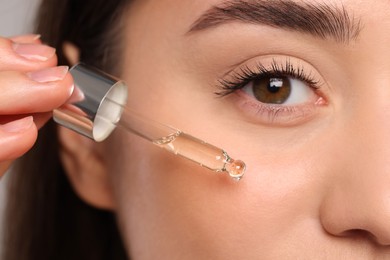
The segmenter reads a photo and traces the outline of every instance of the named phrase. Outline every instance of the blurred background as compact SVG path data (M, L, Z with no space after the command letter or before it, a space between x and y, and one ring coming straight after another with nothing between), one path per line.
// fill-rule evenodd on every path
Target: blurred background
M5 37L28 33L32 32L34 28L34 24L35 14L39 4L40 0L0 0L0 36ZM5 187L7 175L0 180L0 221L2 221L2 214L4 206L4 201ZM0 225L0 234L3 233Z
M35 13L39 3L39 0L0 0L0 36L10 36L24 33L31 32L33 28L33 24Z

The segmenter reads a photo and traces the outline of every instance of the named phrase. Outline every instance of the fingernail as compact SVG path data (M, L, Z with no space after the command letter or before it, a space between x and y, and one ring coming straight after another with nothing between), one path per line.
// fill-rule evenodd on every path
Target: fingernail
M41 38L41 35L39 34L28 34L24 35L20 35L12 37L10 39L15 42L20 44L21 43L32 43L36 41Z
M28 44L14 43L13 46L14 51L21 56L27 59L32 60L41 61L45 61L49 59L54 56L55 52L55 49L49 46L40 44Z
M57 66L59 67L55 67L47 68L42 70L31 72L27 74L31 79L37 82L43 83L48 82L63 80L69 69L69 67L67 66Z
M70 97L67 101L67 103L74 103L82 101L85 99L85 95L84 94L77 86L73 86L73 88L72 93Z
M31 40L35 41L36 40L40 39L41 38L41 34L33 34L29 35Z
M26 130L32 126L33 122L33 117L31 116L30 116L14 121L8 123L3 125L0 125L0 129L6 132L11 133L15 133L22 132Z

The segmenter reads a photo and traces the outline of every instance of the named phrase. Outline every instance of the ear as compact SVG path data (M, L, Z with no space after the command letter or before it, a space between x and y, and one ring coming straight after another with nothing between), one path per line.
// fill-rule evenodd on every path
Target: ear
M65 43L64 41L62 48L63 48L63 52L65 56L72 66L78 63L80 58L80 50L77 46L70 42L66 41Z
M81 199L92 206L103 209L112 210L115 208L111 183L108 174L107 167L105 163L103 154L104 148L102 144L99 144L89 139L63 127L58 127L58 134L61 146L60 149L60 157L68 177L75 191Z
M110 210L114 209L114 201L106 164L103 159L103 154L104 148L102 144L99 144L89 139L63 127L58 127L58 136L60 144L60 156L67 175L75 191L79 197L89 204L95 207ZM77 46L69 42L65 42L63 46L64 54L72 66L79 62L79 56L80 52Z

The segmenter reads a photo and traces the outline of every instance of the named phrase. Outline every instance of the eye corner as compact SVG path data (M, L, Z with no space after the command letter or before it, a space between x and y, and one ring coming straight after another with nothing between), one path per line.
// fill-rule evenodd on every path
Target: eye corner
M325 97L319 96L319 97L315 103L316 106L325 106L329 105L329 103L327 99Z

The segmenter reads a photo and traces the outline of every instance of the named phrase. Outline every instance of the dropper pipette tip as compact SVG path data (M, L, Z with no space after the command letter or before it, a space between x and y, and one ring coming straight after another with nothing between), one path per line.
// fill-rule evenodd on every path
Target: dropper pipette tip
M244 175L245 173L246 168L246 164L242 161L240 160L236 160L232 159L224 150L224 155L226 159L226 162L223 169L222 170L223 172L227 172L232 179L236 181L240 181Z

